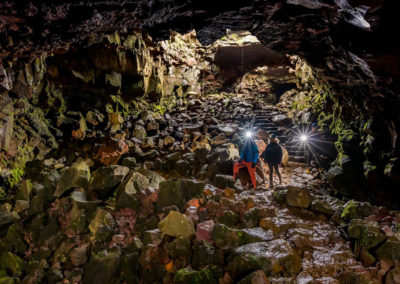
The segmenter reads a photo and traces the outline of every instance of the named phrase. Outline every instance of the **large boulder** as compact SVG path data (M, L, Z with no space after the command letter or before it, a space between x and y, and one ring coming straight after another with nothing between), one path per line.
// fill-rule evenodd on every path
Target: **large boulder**
M362 186L363 182L360 178L360 170L356 166L352 166L350 161L345 163L341 166L335 166L329 169L327 176L331 186L334 190L346 196L351 196L358 193L362 191Z
M378 213L378 207L370 205L370 203L366 202L362 202L353 200L349 200L344 206L344 208L341 215L341 218L347 221L351 220L352 219L359 219L374 215Z
M190 219L184 215L176 211L170 211L168 215L164 219L159 222L158 227L162 233L171 236L178 238L181 237L187 238L193 236L195 232L194 226Z
M168 180L164 181L159 184L159 190L157 204L157 210L160 211L165 207L175 205L181 210L182 210L187 201L193 198L202 194L204 189L204 183L199 183L193 180L185 179L178 179L176 180Z
M213 182L216 187L224 189L228 187L230 188L234 188L235 181L233 177L234 176L228 175L216 174L214 177Z
M71 167L64 171L63 175L61 177L58 181L54 195L55 197L59 197L66 191L72 188L87 188L90 178L90 171L89 167L84 160L80 158L76 162L71 165Z
M308 208L311 203L312 199L312 195L310 193L308 189L300 185L293 184L289 184L287 188L288 190L286 196L286 203L290 206L298 207L303 208Z
M343 210L344 206L344 202L339 199L336 198L328 195L324 195L322 196L316 196L313 200L311 204L311 209L317 212L323 213L328 215L332 215L336 213L341 213Z
M261 242L248 244L235 249L228 259L228 269L235 279L242 277L251 272L257 270L262 270L267 276L271 276L281 274L288 276L298 273L301 269L301 258L294 252L289 243L284 240L278 239L267 242Z
M112 166L102 167L98 169L94 172L89 185L89 190L97 193L103 198L108 196L113 188L120 184L125 177L129 172L129 168L124 166L114 165L110 165Z

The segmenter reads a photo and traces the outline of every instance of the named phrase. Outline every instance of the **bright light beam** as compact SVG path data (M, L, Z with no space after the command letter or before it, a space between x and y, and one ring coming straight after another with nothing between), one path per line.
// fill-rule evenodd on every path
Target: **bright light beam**
M245 134L246 138L250 138L254 135L253 134L251 131L247 131Z
M303 142L306 142L308 140L308 136L304 134L300 136L300 140Z

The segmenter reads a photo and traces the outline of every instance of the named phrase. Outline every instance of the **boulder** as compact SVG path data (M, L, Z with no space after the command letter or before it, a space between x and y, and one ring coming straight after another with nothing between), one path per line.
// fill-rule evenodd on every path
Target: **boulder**
M288 276L299 273L302 267L301 262L301 258L294 252L289 243L284 240L278 239L267 242L261 242L248 244L235 249L228 259L228 269L231 275L233 275L235 279L242 277L248 273L257 270L261 270L268 276L273 276L281 273L284 275Z
M4 225L9 224L21 218L19 216L16 212L12 212L11 209L11 205L7 203L0 205L0 228Z
M231 211L232 210L227 210L218 218L218 222L228 226L231 227L236 226L239 220L239 216L238 214Z
M89 185L89 190L97 193L104 198L108 196L114 187L121 183L122 181L129 172L129 168L124 166L116 165L110 165L112 166L102 167L98 169L94 172Z
M71 167L64 171L60 179L58 180L55 193L54 194L55 197L59 197L66 191L72 188L85 188L89 185L90 177L90 170L88 166L83 159L79 158L76 162L71 165Z
M255 227L257 228L250 228L242 229L241 232L241 237L240 242L242 245L247 244L258 242L264 242L272 240L274 236L272 231L270 230L265 230L260 227Z
M138 209L140 202L138 198L138 194L142 191L149 187L150 183L148 179L145 176L138 172L132 171L128 176L118 187L116 191L117 191L117 201L116 206L119 208L130 208L134 210Z
M240 242L240 235L241 235L239 230L232 229L222 224L216 224L213 229L212 234L212 239L215 245L216 246L220 248L229 250L238 247Z
M388 260L395 263L400 261L400 241L399 239L395 237L391 237L376 250L376 254L379 260Z
M266 276L263 270L258 270L251 273L250 274L239 281L238 284L269 284L271 283Z
M334 190L340 193L345 196L350 196L362 191L361 187L363 183L360 177L359 169L355 166L350 166L343 168L345 165L343 167L339 166L335 166L329 169L327 176L331 186Z
M400 266L397 266L388 272L385 278L385 284L395 284L400 283Z
M98 207L95 212L93 218L88 227L92 235L91 239L95 241L106 241L110 240L113 234L113 230L116 224L114 219L112 215L108 212L105 210Z
M224 189L227 187L232 188L234 188L235 181L233 177L234 176L228 175L216 174L214 177L213 182L216 187Z
M170 211L168 215L164 219L159 222L158 227L162 233L171 236L178 238L181 237L190 237L195 234L194 226L190 219L189 219L184 215L178 212L174 211Z
M362 202L353 200L349 200L344 206L344 208L341 215L341 218L347 221L357 218L359 219L374 215L378 213L378 207L370 205L368 202Z
M135 127L133 131L132 132L132 136L136 138L141 140L145 138L147 135L146 129L143 126L139 125L135 125Z
M302 185L290 184L292 185L288 185L287 189L288 189L286 196L286 203L290 206L304 208L308 208L311 203L312 199L312 196L307 188L300 186Z
M199 241L205 241L210 243L212 240L212 232L215 224L213 220L208 220L197 224L196 231L196 240Z
M204 241L199 241L201 242L196 242L193 247L193 252L192 267L195 269L200 269L205 267L216 263L216 248Z
M164 181L159 184L159 190L157 204L157 209L160 213L163 208L168 206L175 205L181 210L182 210L187 201L195 197L202 195L204 188L204 183L199 183L193 180L185 179L178 179L176 180L170 180Z
M282 217L266 217L261 219L259 225L262 228L266 230L272 230L274 234L278 234L280 233L287 232L289 229L294 227L297 221L292 219L294 218L280 216Z
M86 284L94 284L92 283L100 284L117 283L120 277L120 272L121 252L117 249L106 249L92 256L89 263L85 267L84 272L83 283Z
M136 159L133 157L125 157L122 161L122 166L129 167L127 168L134 169L136 166Z
M202 270L198 271L194 270L190 268L184 268L180 270L175 274L173 281L174 284L184 284L188 283L199 284L203 284L216 283L217 280L216 280L212 271L210 268L206 268Z
M311 204L311 209L317 212L324 213L322 214L332 215L336 213L341 213L343 210L344 206L344 202L334 197L327 195L324 195L320 196L316 196L313 200Z

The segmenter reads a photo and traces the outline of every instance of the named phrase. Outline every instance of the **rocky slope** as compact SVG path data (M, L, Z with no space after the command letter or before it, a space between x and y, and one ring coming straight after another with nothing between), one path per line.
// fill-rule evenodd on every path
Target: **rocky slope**
M0 280L4 283L261 283L397 283L399 275L400 213L351 200L342 200L332 196L317 170L307 175L304 165L293 162L283 169L284 184L268 191L263 180L262 164L258 166L258 186L255 195L246 189L248 180L244 172L236 183L231 176L232 166L239 153L237 145L242 146L245 122L259 121L264 117L257 117L261 110L278 111L262 104L262 100L231 95L217 95L206 98L192 95L186 104L174 108L162 115L151 111L143 111L137 116L128 119L121 124L132 126L105 139L95 137L64 146L44 159L35 161L27 167L26 177L19 187L14 198L0 207L1 252L0 261ZM266 136L263 124L258 124L257 139ZM288 126L281 125L275 131L285 131Z

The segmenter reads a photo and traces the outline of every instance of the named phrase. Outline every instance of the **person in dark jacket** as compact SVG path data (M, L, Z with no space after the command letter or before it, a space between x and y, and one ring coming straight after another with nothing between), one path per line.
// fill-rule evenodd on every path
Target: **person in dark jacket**
M281 185L282 181L281 175L279 171L279 165L281 164L282 158L282 149L277 138L277 134L272 134L270 137L270 141L262 155L264 162L268 164L269 170L269 175L270 183L269 187L273 189L273 170L275 169L279 179L279 185L280 183Z

